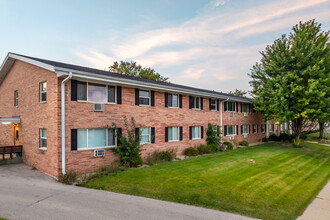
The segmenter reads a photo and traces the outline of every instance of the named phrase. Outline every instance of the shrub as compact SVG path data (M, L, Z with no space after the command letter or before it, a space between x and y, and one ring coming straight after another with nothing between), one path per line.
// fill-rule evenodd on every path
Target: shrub
M208 144L209 148L210 146L211 152L212 153L219 151L219 144Z
M210 146L210 145L203 144L199 144L201 145L197 147L199 154L208 154L212 152L212 150Z
M189 147L188 149L187 147L184 151L185 156L190 156L188 157L193 156L197 156L199 154L198 149L197 149L193 147Z
M67 173L63 175L64 174L60 174L58 178L58 182L65 183L63 184L71 185L76 182L77 178L77 173L73 171L68 171Z
M286 133L281 133L279 137L280 140L283 141L291 141L291 135Z
M306 133L303 133L300 135L300 139L305 140L307 139L307 134Z
M249 145L248 141L244 140L240 142L239 141L239 145L244 146L249 146Z
M120 155L120 160L122 164L126 167L136 167L142 165L143 163L140 153L142 151L140 145L141 135L138 135L138 137L136 137L135 132L136 127L135 125L135 121L134 117L131 117L131 129L129 129L127 118L128 117L124 116L125 127L127 132L127 137L121 136L117 136L120 141L120 145L116 148L111 148L111 150ZM116 130L116 134L119 134L118 130L115 124L113 124L113 125Z
M262 137L262 142L268 142L268 138L264 137L263 139Z
M293 140L293 147L296 148L302 148L302 145L300 145L300 141L298 140Z
M280 138L275 134L273 134L269 136L268 140L271 141L280 141Z
M173 157L171 153L168 151L157 151L157 150L152 153L152 154L147 157L147 162L149 165L153 165L159 163L167 161L172 161Z
M210 123L208 123L208 127L206 132L207 138L206 137L207 144L214 144L218 145L220 142L220 127L215 125L213 125Z
M233 147L232 143L228 142L224 142L223 144L227 146L227 150L232 150L233 148Z

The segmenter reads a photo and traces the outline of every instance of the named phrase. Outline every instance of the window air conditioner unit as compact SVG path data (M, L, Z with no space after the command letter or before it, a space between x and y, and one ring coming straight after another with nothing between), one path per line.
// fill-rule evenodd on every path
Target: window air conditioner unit
M105 150L103 149L97 149L95 150L94 151L94 157L101 157L105 156Z
M244 134L244 138L248 138L248 134Z
M234 140L234 136L230 136L230 140Z
M93 111L96 112L103 112L104 110L104 104L94 103L93 106Z
M246 112L243 113L244 117L248 117L248 113Z
M234 116L234 112L230 112L230 117L233 117Z

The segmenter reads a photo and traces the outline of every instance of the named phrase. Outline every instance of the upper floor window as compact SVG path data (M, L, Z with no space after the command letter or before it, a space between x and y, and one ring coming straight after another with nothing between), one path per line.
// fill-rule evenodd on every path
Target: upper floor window
M217 110L217 100L215 99L210 99L210 110Z
M41 103L46 102L47 97L46 93L47 95L47 82L42 82L39 84L40 98L39 96L40 102Z
M233 112L237 111L237 106L236 102L225 102L225 111Z
M116 101L116 87L111 85L105 85L86 82L79 82L81 81L77 82L77 100L81 101L85 101L103 103L115 103Z
M14 93L14 106L17 107L18 107L18 91L17 89Z
M99 128L95 129L77 129L77 149L79 150L83 149L98 148L110 147L114 147L116 142L114 141L116 140L115 133L115 129L109 128L110 129L104 128Z
M144 90L139 90L139 104L142 105L150 105L150 91Z
M47 130L45 128L41 128L40 130L39 128L40 144L40 148L47 148Z
M242 106L242 110L240 111L247 113L249 112L249 104L243 103L242 102L241 108Z
M175 94L166 94L167 96L167 106L165 107L171 107L178 108L179 106L179 95Z
M200 105L201 100L200 97L191 97L191 108L194 109L201 109L201 103Z

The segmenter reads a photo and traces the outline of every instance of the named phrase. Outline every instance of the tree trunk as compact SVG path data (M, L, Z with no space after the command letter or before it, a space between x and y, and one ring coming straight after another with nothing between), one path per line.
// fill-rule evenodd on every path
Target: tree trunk
M326 123L322 122L319 122L319 138L322 139L323 139L324 129L324 124Z
M292 121L292 125L293 131L295 134L295 140L298 141L299 141L300 137L300 135L302 132L303 119L301 118L297 118L299 119L295 119Z

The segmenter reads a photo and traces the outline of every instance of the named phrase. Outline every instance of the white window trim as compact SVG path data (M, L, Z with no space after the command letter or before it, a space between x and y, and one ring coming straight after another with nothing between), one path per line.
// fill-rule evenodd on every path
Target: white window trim
M244 135L249 134L249 125L243 125L243 130L242 134ZM244 132L244 126L246 128L247 132Z
M117 85L109 84L101 84L96 82L82 81L78 81L81 82L85 82L86 84L86 100L79 100L77 96L77 100L78 102L93 103L110 104L117 104ZM88 100L88 85L89 83L96 84L103 86L106 86L106 102L97 102ZM108 102L108 87L110 86L114 86L115 88L115 102Z
M275 124L274 126L274 130L273 128L273 124L269 124L268 132L269 131L270 132L274 132L275 128Z
M144 143L140 142L141 145L151 144L151 127L142 127L143 128L139 128L139 133L140 131L140 129L146 129L147 128L149 130L149 134L147 135L142 135L142 132L141 134L141 138L140 138L142 141L142 136L148 136L148 142L142 142Z
M236 132L237 126L235 125L227 125L226 137L227 136L236 136L237 134L237 130ZM235 128L233 130L234 134L229 134L228 130L229 132L229 127L232 126Z
M117 146L117 136L115 136L115 145L108 145L108 130L112 128L90 128L88 129L80 129L82 130L86 130L86 139L87 147L83 148L78 148L77 146L77 149L78 151L83 150L91 150L103 148L113 148ZM106 146L94 147L88 148L88 130L90 129L106 129ZM115 134L114 135L116 134L116 130L114 129L115 130Z
M192 140L196 140L201 139L201 126L193 126L191 127L194 128L193 130L194 130L193 134L194 132L195 134L195 128L198 127L199 129L199 137L198 138L194 137L196 138L192 138Z
M201 97L197 96L192 96L192 97L194 100L193 104L195 105L191 108L194 110L201 110ZM199 100L199 108L197 108L195 107L197 102L196 101L197 97Z
M215 104L210 103L212 104L209 105L213 106L214 104L215 109L211 109L211 111L217 111L218 110L217 107L217 99L211 99L210 102L213 100L215 101Z
M236 110L237 106L236 102L227 101L227 108L226 112L236 112L237 108ZM234 109L232 110L228 110L228 104L230 103L234 103Z
M14 107L18 107L18 90L15 90L14 93L14 98L15 102L14 105L15 103Z
M242 112L244 113L248 113L249 112L249 108L248 104L244 103L242 103ZM243 107L245 104L246 108L246 111L243 111Z
M149 100L148 104L149 103L150 104L145 105L147 104L140 104L140 103L139 101L139 106L151 106L151 90L139 90L139 100L140 98L140 97L143 98L148 98ZM144 91L149 93L149 97L143 96L140 96L140 92L140 91Z
M46 144L47 142L47 129L45 128L40 128L39 131L40 140L40 144L39 149L41 149L46 150L47 148L47 144L46 147L42 147L41 144L42 144L42 140L46 140ZM46 130L46 137L43 137L42 135L42 131L45 130Z
M253 134L257 134L258 132L258 127L257 129L258 125L257 124L253 124L252 127L252 132ZM254 130L254 125L255 127L255 133Z
M44 82L40 82L39 85L39 103L46 103L47 101L47 88L48 90L47 85L47 81L42 81ZM46 83L46 91L42 91L42 86L41 85L43 84ZM44 101L42 101L42 94L45 93L46 93L46 100Z
M170 140L168 136L168 142L175 142L180 140L180 130L178 129L181 129L177 126L173 126L175 127L168 127L173 129L171 129L172 131L172 137L174 137L174 131L173 133L174 129L172 128L177 128L178 133L177 137L178 135L178 139L176 140Z
M172 95L172 103L171 101L172 106L168 106L168 108L179 108L179 94L173 93L169 93L167 94ZM173 100L173 95L176 95L177 97L177 107L174 107L173 104L174 103Z
M261 124L261 133L266 133L266 125L265 124ZM262 128L263 128L263 129L262 130Z

